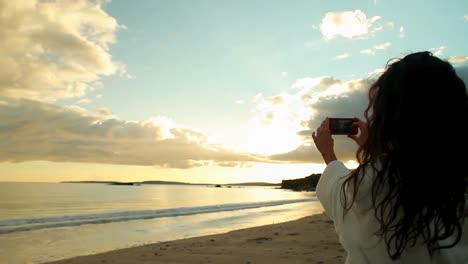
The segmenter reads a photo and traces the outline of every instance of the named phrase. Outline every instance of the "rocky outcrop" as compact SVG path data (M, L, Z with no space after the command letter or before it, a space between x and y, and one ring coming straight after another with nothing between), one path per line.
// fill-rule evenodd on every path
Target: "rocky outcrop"
M281 184L281 188L284 189L290 189L296 191L315 191L317 185L320 178L321 174L311 174L311 175L304 178L295 179L287 180L283 180Z
M111 182L113 183L109 183L109 185L125 185L134 186L138 186L141 184L134 182Z

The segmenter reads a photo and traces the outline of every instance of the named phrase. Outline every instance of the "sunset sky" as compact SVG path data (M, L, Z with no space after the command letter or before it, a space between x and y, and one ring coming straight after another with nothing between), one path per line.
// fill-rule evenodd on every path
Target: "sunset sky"
M415 51L428 50L452 63L466 82L468 78L468 2L464 0L435 1L369 0L352 1L188 0L93 1L27 0L0 0L0 181L32 181L107 180L130 181L161 180L201 183L278 182L284 179L299 178L324 170L322 159L311 142L310 135L325 117L360 117L367 104L367 88L389 61ZM338 157L352 167L356 148L355 143L343 136L334 136Z

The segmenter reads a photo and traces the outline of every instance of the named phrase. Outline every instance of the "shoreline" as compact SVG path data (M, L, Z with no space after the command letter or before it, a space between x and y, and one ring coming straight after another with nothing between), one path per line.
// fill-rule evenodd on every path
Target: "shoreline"
M346 253L338 241L332 222L326 214L322 213L304 217L292 221L236 230L224 233L150 244L110 251L102 253L43 263L48 264L136 263L252 263L330 263L345 263Z

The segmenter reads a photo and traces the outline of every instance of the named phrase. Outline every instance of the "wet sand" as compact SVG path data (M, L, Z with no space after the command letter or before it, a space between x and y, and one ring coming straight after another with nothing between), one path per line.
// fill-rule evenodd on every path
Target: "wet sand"
M324 264L345 263L346 253L339 243L331 220L324 214L317 214L288 222L237 230L225 233L158 243L123 249L87 256L82 256L64 260L51 262L47 264L55 264L132 263L136 264L145 263L242 263L246 264L263 263L309 263Z

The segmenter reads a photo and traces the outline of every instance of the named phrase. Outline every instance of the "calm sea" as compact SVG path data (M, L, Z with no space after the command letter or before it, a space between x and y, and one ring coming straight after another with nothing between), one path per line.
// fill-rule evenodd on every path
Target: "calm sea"
M315 197L314 193L283 190L276 187L218 187L199 185L156 185L122 186L102 184L78 183L0 183L0 263L10 264L27 263L38 263L151 243L224 232L236 229L282 222L321 212L322 208Z

